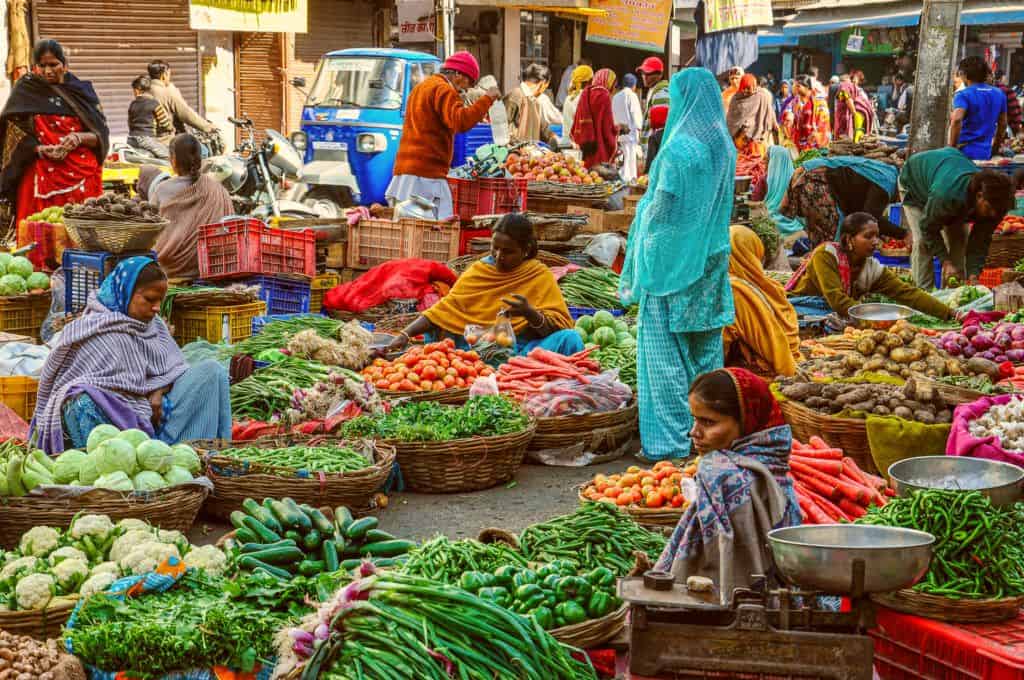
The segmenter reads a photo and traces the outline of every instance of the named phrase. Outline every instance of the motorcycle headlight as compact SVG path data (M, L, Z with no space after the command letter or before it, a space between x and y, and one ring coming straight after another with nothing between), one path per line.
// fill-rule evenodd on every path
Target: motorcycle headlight
M304 153L307 147L308 142L308 138L305 132L298 131L292 133L290 136L290 141L299 153Z
M380 133L363 133L357 136L357 151L364 153L374 153L384 151L387 147L387 142L385 136Z

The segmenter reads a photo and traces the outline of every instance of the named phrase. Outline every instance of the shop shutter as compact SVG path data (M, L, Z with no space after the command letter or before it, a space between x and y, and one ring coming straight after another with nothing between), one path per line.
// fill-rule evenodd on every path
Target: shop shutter
M249 117L254 123L258 139L262 138L267 128L281 131L283 124L283 103L282 78L284 33L236 33L236 46L237 110L239 117Z
M105 112L112 137L124 137L127 133L127 110L132 98L130 81L145 73L149 61L161 59L171 64L173 81L191 106L200 112L200 71L197 33L189 28L189 0L133 0L129 2L116 2L112 0L33 0L33 11L37 38L57 39L64 47L69 58L69 69L78 77L93 83Z

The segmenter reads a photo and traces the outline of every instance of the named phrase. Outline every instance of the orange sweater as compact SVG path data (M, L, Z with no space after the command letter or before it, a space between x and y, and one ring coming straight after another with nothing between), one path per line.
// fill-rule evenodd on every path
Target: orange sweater
M485 117L493 101L489 96L484 96L468 107L464 105L456 88L443 76L437 74L429 77L415 87L409 96L400 144L395 164L394 175L410 175L423 178L440 179L447 176L453 155L453 138L456 133L468 131Z

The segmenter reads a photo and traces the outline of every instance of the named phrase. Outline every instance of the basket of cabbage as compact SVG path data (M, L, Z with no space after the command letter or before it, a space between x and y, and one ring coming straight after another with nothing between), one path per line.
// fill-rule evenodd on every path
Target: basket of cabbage
M213 487L209 479L202 475L202 464L194 449L184 444L169 446L139 430L120 431L111 425L99 425L91 431L85 450L67 450L54 459L28 447L7 445L0 448L0 503L4 504L0 517L0 545L8 549L17 544L22 534L35 525L44 525L65 528L78 513L105 514L115 519L134 518L145 520L160 528L187 531L192 525L201 506Z
M28 294L42 294L48 292L50 281L48 275L40 271L34 271L32 263L26 258L22 256L13 256L8 253L0 252L0 297L10 297Z

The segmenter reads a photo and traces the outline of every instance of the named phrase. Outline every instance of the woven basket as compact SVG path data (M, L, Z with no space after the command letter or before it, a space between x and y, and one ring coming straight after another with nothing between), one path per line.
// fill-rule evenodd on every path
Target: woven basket
M575 237L581 227L579 223L567 221L551 221L537 224L534 225L535 235L538 241L552 241L563 242L568 241Z
M467 270L473 263L487 256L488 252L474 254L464 255L447 262L447 267L457 274L460 274ZM566 266L571 263L568 259L560 255L543 250L539 250L536 256L538 260L550 268Z
M628 605L622 605L619 609L603 617L585 621L581 623L548 630L549 634L561 643L580 649L586 649L596 647L616 637L624 629Z
M890 593L873 594L870 598L877 603L894 610L927 618L956 623L996 623L1016 619L1024 602L1024 597L1017 597L994 599L957 599L917 592L911 589L905 589Z
M0 612L0 629L12 634L29 636L41 640L53 639L60 636L62 628L69 618L77 603L77 596L61 598L55 603L45 609L22 611L6 611Z
M410 314L403 314L386 317L378 321L374 322L374 333L395 334L400 332L419 317L419 313L412 313Z
M686 507L678 508L667 507L657 508L649 508L637 506L628 505L617 508L624 512L640 525L650 528L673 527L677 524L685 511ZM576 487L578 500L582 503L593 502L584 496L582 492L587 483Z
M1014 234L993 236L987 258L984 265L985 268L1013 268L1017 262L1024 257L1024 234L1014 233Z
M871 454L867 436L865 419L843 418L821 414L799 403L789 400L780 400L779 404L785 421L791 426L793 437L801 441L807 441L813 436L819 436L831 445L842 449L847 456L853 459L862 470L874 474L879 474Z
M977 391L940 382L918 376L915 376L915 380L918 384L922 384L934 388L946 403L950 405L956 405L974 402L985 396L990 396Z
M516 551L520 549L518 539L515 534L500 528L485 528L478 534L477 541L484 544L500 543L504 543Z
M456 405L462 405L468 401L470 388L457 388L438 391L417 391L413 392L403 391L377 390L380 397L386 400L394 400L403 399L409 401L435 401L443 404Z
M636 434L638 425L638 406L634 403L624 408L611 412L553 417L538 417L536 432L530 446L530 451L565 448L582 444L584 451L596 454L606 453L617 449L630 440Z
M114 522L126 518L134 518L146 521L160 528L187 532L192 526L200 508L209 493L208 484L194 482L147 492L125 493L96 487L80 495L69 495L63 487L49 487L40 494L34 493L26 496L4 498L0 513L0 546L10 549L16 547L22 535L34 526L68 527L78 513L108 515Z
M161 232L168 226L169 222L139 222L96 220L82 220L71 218L65 218L65 227L73 242L84 251L104 251L116 254L131 252L147 252L151 250Z
M386 481L393 467L396 455L393 447L370 441L348 444L362 449L372 455L375 463L362 470L343 473L315 473L310 477L296 477L292 469L246 463L229 457L217 455L216 451L232 445L213 442L194 442L194 448L214 451L206 456L208 475L214 482L214 491L207 499L203 509L205 515L223 519L241 508L244 500L252 498L261 503L265 498L292 498L298 503L316 507L344 505L356 509L371 508L373 496ZM304 446L339 446L343 443L335 439L328 442L311 439L298 442L293 437L266 437L240 445L264 448L278 448L300 444Z
M905 248L901 249L892 249L880 248L879 251L880 254L885 257L905 257L909 256L911 252L910 249Z
M521 465L536 428L536 423L531 421L527 429L520 432L490 437L475 437L443 442L408 442L386 441L396 448L398 464L405 483L413 491L424 493L451 493L482 490L512 479Z

